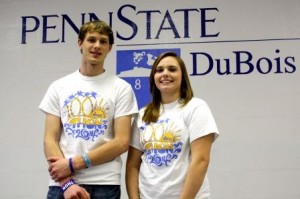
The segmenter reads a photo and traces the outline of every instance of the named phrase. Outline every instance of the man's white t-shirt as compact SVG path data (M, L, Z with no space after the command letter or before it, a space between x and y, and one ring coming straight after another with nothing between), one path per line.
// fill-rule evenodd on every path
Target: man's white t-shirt
M163 106L160 111L160 116L157 122L148 125L141 121L145 109L140 110L139 116L134 124L131 142L131 146L143 152L141 165L139 175L139 185L140 197L143 199L178 199L184 183L190 160L190 143L196 139L209 134L214 133L214 140L218 137L219 133L213 116L207 104L202 100L194 97L187 105L183 106L177 101ZM209 198L210 194L209 185L206 175L204 181L198 193L196 198Z
M138 112L136 99L130 84L114 75L109 74L106 72L100 75L92 77L84 76L78 71L73 73L53 82L48 89L39 107L44 112L49 113L60 117L63 127L59 144L65 158L68 158L85 153L112 139L114 135L113 128L113 120L119 117L134 114ZM112 161L99 165L77 171L73 177L77 184L99 184L116 185L120 184L122 161L120 156ZM50 186L59 184L50 179Z

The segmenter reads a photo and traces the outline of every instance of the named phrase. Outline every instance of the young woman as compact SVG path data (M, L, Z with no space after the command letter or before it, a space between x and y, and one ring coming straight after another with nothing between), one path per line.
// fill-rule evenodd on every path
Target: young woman
M193 97L193 93L185 65L182 59L172 52L167 52L160 55L155 61L152 68L150 76L150 89L152 96L152 101L145 107L141 109L134 123L133 132L126 165L126 183L128 195L130 199L194 199L205 199L210 198L210 194L208 180L206 175L210 159L210 153L212 144L219 134L214 118L207 104L203 100Z

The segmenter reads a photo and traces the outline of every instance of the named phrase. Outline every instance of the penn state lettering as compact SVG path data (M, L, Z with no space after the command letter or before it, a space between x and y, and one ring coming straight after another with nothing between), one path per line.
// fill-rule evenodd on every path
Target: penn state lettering
M234 59L226 58L215 58L208 53L204 52L191 52L192 57L193 69L191 76L202 76L214 72L219 75L246 75L252 73L267 74L272 73L277 74L288 73L288 74L296 72L295 57L293 56L277 56L280 52L280 50L276 48L274 58L262 57L254 59L252 53L248 51L233 51Z
M147 23L141 27L145 27L145 39L159 39L162 31L168 31L172 33L175 39L182 38L190 38L190 19L194 20L199 18L201 20L194 23L192 23L194 28L194 24L199 25L199 33L198 37L203 37L201 38L210 37L218 37L219 32L215 33L208 33L208 27L210 24L215 22L216 18L211 18L211 19L207 17L207 12L216 12L220 11L216 8L203 8L197 9L198 8L187 9L180 9L176 9L171 13L168 9L163 13L159 10L145 10L137 11L135 15L145 15L144 21ZM117 37L122 40L130 40L134 38L138 33L138 24L134 20L129 18L124 15L123 10L128 8L132 11L136 11L136 7L128 4L121 7L120 8L117 14L119 20L128 25L132 30L132 34L126 37L121 35L119 31L117 31ZM153 32L157 32L153 38L152 32L152 28L158 28L152 24L154 18L160 22L159 28L154 30ZM190 17L190 15L196 13L200 15L198 18ZM177 27L184 27L183 32L179 32ZM182 20L173 20L175 19L181 18ZM127 13L131 11L126 10ZM183 23L178 23L180 21ZM182 12L182 16L180 15Z
M65 42L65 40L66 34L65 34L67 26L70 26L76 34L77 35L79 31L79 27L83 24L88 21L96 20L100 19L93 13L82 13L80 19L81 19L81 23L77 25L76 24L67 14L61 14L61 16L57 15L42 15L40 19L36 16L22 16L22 30L21 34L22 34L21 44L26 44L27 42L27 34L30 33L38 32L41 27L42 39L41 43L52 43ZM53 35L55 33L60 32L61 30L61 38L52 39L49 35ZM59 24L60 22L59 18L61 18L61 25L61 29L55 29L57 28L57 24ZM110 17L112 13L108 13ZM54 20L54 24L49 24L52 22L53 23Z
M163 34L170 36L171 34L174 39L186 38L185 39L193 38L191 39L214 37L218 37L220 33L211 31L214 25L216 21L216 15L219 11L217 7L209 8L183 8L171 10L161 10L157 9L153 10L138 10L136 6L129 4L125 4L118 9L116 13L116 17L114 17L115 12L108 12L107 15L99 17L96 13L81 13L79 17L73 18L66 14L53 14L38 16L21 16L22 29L21 34L21 44L27 44L29 35L36 35L36 32L41 34L41 43L62 43L67 41L66 29L71 27L71 33L77 35L80 26L88 21L101 19L105 19L116 32L116 37L121 40L130 40L136 37L144 38L147 40L156 39L156 40L161 38ZM114 27L114 23L121 23L129 28L129 33L124 31L124 28L118 28L119 26ZM192 24L193 31L191 32L191 26ZM114 22L113 19L119 20ZM180 29L179 27L185 27Z

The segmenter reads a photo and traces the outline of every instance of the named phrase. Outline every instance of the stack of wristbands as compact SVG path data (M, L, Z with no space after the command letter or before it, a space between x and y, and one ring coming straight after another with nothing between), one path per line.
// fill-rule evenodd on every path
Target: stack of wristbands
M90 168L92 166L91 161L88 156L87 153L84 153L81 155L84 161L87 168Z
M92 166L91 161L88 156L87 153L83 153L81 156L87 168L93 167ZM72 162L72 158L69 158L69 165L71 173L74 173L75 172Z
M70 186L71 186L75 184L76 184L74 180L71 177L69 180L64 183L61 187L64 193ZM82 157L85 164L87 168L90 168L92 166L91 161L88 156L87 153L84 153L80 156ZM72 158L69 158L69 167L72 174L75 172L72 161Z
M72 158L69 158L69 165L71 173L74 173L75 172L74 169L72 162Z

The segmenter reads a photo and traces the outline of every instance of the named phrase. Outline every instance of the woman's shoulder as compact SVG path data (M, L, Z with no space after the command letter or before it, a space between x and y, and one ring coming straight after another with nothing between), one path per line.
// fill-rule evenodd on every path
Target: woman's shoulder
M206 106L207 105L206 101L202 99L197 97L193 97L187 104L188 107L202 106Z

